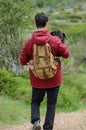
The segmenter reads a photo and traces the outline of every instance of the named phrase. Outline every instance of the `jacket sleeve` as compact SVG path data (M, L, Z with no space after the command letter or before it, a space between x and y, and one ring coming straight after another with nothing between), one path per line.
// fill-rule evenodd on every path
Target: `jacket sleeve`
M60 38L56 36L51 36L51 42L52 48L51 46L53 54L56 56L60 56L64 58L68 58L69 56L69 52L68 48L66 44L61 42ZM53 50L53 48L54 48L54 49Z
M68 48L65 44L61 43L60 43L58 48L58 52L59 56L62 56L64 58L68 58L69 56L69 52Z
M22 48L20 55L20 61L21 65L27 65L27 63L28 63L30 59L29 52L29 41L27 40Z

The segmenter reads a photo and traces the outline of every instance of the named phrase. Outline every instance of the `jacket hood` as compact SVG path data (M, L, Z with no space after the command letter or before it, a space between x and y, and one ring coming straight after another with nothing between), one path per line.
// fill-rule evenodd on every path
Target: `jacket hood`
M48 43L50 39L51 35L50 34L47 30L41 30L39 31L40 30L33 32L32 37L33 38L31 38L33 43L36 44L42 44L40 45Z

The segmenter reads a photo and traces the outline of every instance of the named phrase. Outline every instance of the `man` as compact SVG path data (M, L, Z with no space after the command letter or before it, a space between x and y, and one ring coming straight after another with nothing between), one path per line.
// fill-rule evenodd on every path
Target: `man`
M47 107L45 119L43 127L44 130L52 130L53 128L55 114L55 110L57 99L57 97L62 80L61 67L61 63L59 58L58 63L58 70L54 77L46 80L40 79L34 76L34 75L30 68L29 70L30 74L30 82L32 87L32 91L31 108L31 122L33 125L33 130L41 130L40 121L40 105L44 98L46 92L47 94ZM69 54L69 52L67 46L61 42L61 40L56 36L52 36L47 29L48 21L48 17L43 13L37 13L35 16L35 22L37 29L36 31L32 33L32 37L29 39L27 39L21 51L20 57L20 61L22 65L27 65L28 62L32 59L33 59L33 46L34 44L43 45L47 43L50 45L52 53L55 56L62 56L64 58L68 58Z

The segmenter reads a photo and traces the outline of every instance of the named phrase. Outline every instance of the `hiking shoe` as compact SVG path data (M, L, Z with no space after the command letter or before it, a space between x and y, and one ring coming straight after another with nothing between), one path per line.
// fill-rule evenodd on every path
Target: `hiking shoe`
M41 127L39 123L38 123L34 125L32 129L33 130L41 130Z

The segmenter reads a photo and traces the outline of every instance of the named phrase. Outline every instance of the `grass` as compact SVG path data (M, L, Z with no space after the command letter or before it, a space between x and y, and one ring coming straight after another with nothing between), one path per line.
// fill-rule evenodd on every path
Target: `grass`
M30 111L31 93L31 89L29 81L27 76L22 75L22 77L16 77L16 83L18 83L15 93L14 97L13 95L12 97L4 93L1 94L0 99L0 126L2 126L8 124L18 124L30 120ZM56 108L56 112L68 112L75 111L81 109L85 109L86 107L86 75L84 74L79 74L81 75L74 73L76 74L70 75L63 75L63 83L60 89L59 95L58 98L58 102ZM45 115L46 109L46 95L45 98L41 105L41 114L42 116ZM12 78L12 77L13 76L9 77Z
M29 120L30 118L30 108L28 104L28 106L23 103L22 103L18 101L14 101L7 96L6 95L4 96L0 96L0 126L3 126L9 124L13 125L14 124L18 124Z
M86 75L84 74L80 74L80 76L76 74L72 74L74 75L64 75L63 79L63 83L60 89L60 91L58 99L58 107L60 111L62 109L64 111L74 111L80 109L86 108Z
M27 72L25 72L21 74L18 76L16 76L10 72L9 72L5 70L0 70L1 81L0 82L0 126L2 126L8 124L18 124L30 120L30 112L31 92L32 89L31 89L29 77ZM79 68L79 72L81 73L76 73L77 71L78 70L76 70L68 75L63 75L63 83L61 86L60 91L58 96L58 100L56 108L56 112L68 112L75 111L81 109L86 109L86 73L85 71L86 67L82 67L84 66L82 64L78 66ZM56 21L60 18L60 20L67 18L72 20L76 19L78 20L85 16L83 16L76 14L68 15L70 14L64 14L59 16L54 16L52 10L52 14L49 14L52 19L51 18L50 25L50 30L53 30L60 29L67 34L69 41L68 41L71 47L70 48L70 49L73 53L73 59L75 55L75 59L78 53L79 61L81 56L82 57L84 53L83 48L81 53L81 47L83 40L86 41L86 33L85 29L86 23L84 22L81 23L77 22L62 22L60 23ZM42 116L45 115L46 109L46 96L45 98L41 105L41 114ZM71 61L69 59L61 62L64 63L64 67L65 66ZM71 71L72 71L74 66L73 67L70 63L71 67ZM80 45L78 42L80 38L81 40ZM79 54L80 51L80 56Z
M25 74L25 72L18 76L18 77L13 74L8 72L9 71L3 70L2 73L0 69L0 77L1 75L0 82L0 126L3 126L9 124L18 124L30 120L30 110L31 92L31 88L29 79L27 71ZM75 111L79 109L86 109L86 72L84 72L84 69L86 69L86 67L84 68L81 63L80 69L80 73L76 73L76 72L69 75L63 75L63 83L60 89L59 95L58 98L58 102L56 108L56 112L68 112ZM84 14L80 15L82 14L73 13L71 14L65 11L63 7L62 10L60 8L56 8L56 11L58 11L62 14L58 15L59 14L56 15L55 16L53 8L52 10L49 14L49 15L51 18L49 22L50 22L50 30L53 30L60 29L67 34L69 41L70 46L74 47L73 49L71 49L75 55L75 56L79 55L78 49L76 49L77 48L78 46L77 42L81 39L81 46L82 44L82 40L83 38L85 42L86 40L86 28L85 30L86 24L84 21L85 21L86 15ZM45 98L41 105L41 113L42 117L45 113L46 111L46 96ZM26 38L28 34L25 34L25 36ZM74 43L75 46L73 46L73 44L70 43ZM77 53L74 53L74 49L75 48L75 52ZM66 61L63 63L67 64ZM78 22L80 20L83 22ZM62 21L66 20L65 21L65 22ZM66 21L69 20L71 21ZM84 73L81 72L83 71Z

